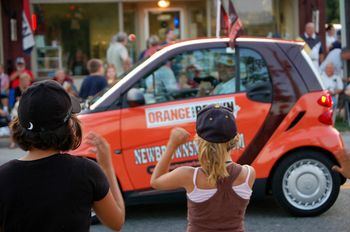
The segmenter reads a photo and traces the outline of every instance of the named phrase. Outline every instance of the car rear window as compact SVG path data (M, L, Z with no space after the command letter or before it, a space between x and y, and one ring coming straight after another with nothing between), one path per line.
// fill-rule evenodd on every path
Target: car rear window
M325 88L321 80L320 74L319 73L315 66L313 64L311 59L304 49L300 51L302 52L301 53L304 58L310 67L316 78L323 90L325 90Z

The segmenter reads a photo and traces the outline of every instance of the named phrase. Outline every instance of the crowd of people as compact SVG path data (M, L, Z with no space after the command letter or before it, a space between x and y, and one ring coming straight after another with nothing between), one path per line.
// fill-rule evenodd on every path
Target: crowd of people
M75 60L68 63L69 73L63 68L56 69L52 79L58 82L65 90L69 94L78 98L83 102L92 98L102 90L109 86L112 86L120 80L120 76L131 67L132 61L128 51L127 46L129 40L128 35L124 32L120 32L112 37L110 45L107 50L106 55L106 64L100 59L93 58L88 60L86 55L79 49L75 52ZM27 68L24 57L17 57L15 61L15 69L9 76L5 71L4 65L0 64L0 137L9 136L10 132L8 126L11 120L17 116L18 105L23 92L36 81L37 81L30 69ZM172 30L168 30L165 35L165 39L162 43L157 35L152 35L147 41L147 49L141 54L140 58L149 57L159 49L159 46L170 43L176 39L176 36ZM68 74L84 76L83 81L79 89L75 86L74 79ZM16 144L12 141L9 148L15 148Z
M326 90L328 90L333 99L333 121L335 122L336 117L340 110L349 103L350 97L350 78L344 78L342 65L341 52L342 47L341 42L341 30L336 31L335 27L331 24L328 24L326 28L326 46L325 50L322 46L320 38L316 33L314 23L310 22L305 25L305 32L300 36L305 42L305 50L310 57L316 71L320 73L321 80Z

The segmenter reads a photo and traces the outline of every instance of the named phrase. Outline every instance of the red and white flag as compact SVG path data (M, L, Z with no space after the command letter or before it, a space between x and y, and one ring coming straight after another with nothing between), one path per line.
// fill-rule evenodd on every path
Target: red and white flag
M229 9L228 13L229 23L229 36L231 45L233 48L235 40L238 35L239 31L241 30L243 25L242 24L241 20L240 20L232 2L234 0L229 0Z
M22 39L23 51L26 53L30 53L35 44L33 32L31 27L30 20L29 0L23 0L23 4L22 23Z
M217 26L216 36L219 37L222 31L225 35L229 36L230 40L231 46L234 46L234 42L236 38L243 26L234 7L233 0L227 0L228 2L228 11L225 10L224 4L222 4L222 0L217 0L217 23L216 28Z

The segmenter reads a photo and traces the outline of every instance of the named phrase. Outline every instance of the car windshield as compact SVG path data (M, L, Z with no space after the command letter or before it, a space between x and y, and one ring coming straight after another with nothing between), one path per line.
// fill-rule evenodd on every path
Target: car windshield
M100 98L110 89L114 86L112 85L110 85L108 86L99 92L94 96L93 97L86 100L83 104L83 109L87 109L88 108L93 104ZM138 66L149 58L150 57L144 57L132 65L132 67L125 72L119 77L120 79L124 78L124 77Z

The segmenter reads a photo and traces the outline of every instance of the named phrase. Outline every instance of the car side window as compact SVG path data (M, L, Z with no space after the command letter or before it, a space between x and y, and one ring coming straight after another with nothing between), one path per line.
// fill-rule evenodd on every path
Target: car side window
M230 48L214 48L212 49L203 49L190 51L177 55L162 63L153 71L137 82L133 88L133 92L144 96L144 104L150 104L178 100L216 95L237 93L236 88L236 61L235 50Z
M253 50L246 48L241 48L239 51L240 69L240 73L241 91L246 91L251 89L258 85L262 85L271 86L271 82L267 66L265 61L260 54Z

